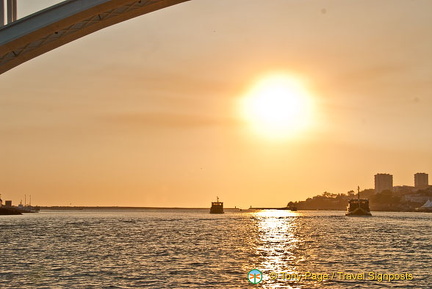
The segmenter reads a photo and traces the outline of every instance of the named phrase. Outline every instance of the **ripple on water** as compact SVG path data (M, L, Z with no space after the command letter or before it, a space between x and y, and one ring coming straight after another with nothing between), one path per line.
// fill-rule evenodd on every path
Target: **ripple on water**
M267 288L430 288L430 264L425 260L431 260L430 242L432 238L431 215L408 213L377 213L373 218L347 218L340 212L306 212L227 213L221 216L214 216L202 211L151 210L147 211L124 211L44 212L12 218L1 218L0 244L2 259L0 266L0 280L2 288L220 288L245 288L250 286L245 274L254 267L264 272L264 280L258 287ZM378 273L412 273L416 278L412 281L382 282L366 280L360 281L335 279L322 282L310 280L269 280L270 272L306 273L330 273L335 272L358 273L372 271Z

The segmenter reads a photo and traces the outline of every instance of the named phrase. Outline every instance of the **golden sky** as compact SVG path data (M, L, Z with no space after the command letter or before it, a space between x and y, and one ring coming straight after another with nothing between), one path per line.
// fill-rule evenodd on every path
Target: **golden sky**
M393 174L395 185L413 185L413 174L419 172L432 173L432 2L428 0L364 0L360 1L330 0L297 1L293 0L194 0L127 21L94 33L23 64L0 76L0 191L3 199L11 199L16 203L32 194L33 205L90 205L207 207L218 195L227 207L284 206L288 201L302 200L325 191L340 193L360 187L373 188L373 175L382 172ZM282 138L270 138L253 130L241 114L241 103L265 77L273 74L293 76L301 82L311 104L309 125ZM20 17L60 1L19 1L18 12Z

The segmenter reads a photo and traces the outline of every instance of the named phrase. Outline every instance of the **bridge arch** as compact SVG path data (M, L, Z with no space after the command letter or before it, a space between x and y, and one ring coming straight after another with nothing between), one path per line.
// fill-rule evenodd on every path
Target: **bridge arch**
M190 0L78 0L68 0L40 11L18 20L0 28L0 74L5 72L23 63L49 51L106 27L125 21L132 18Z

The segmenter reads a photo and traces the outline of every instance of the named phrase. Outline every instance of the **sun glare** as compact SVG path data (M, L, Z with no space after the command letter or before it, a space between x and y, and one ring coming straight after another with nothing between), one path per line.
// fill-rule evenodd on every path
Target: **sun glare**
M263 78L255 84L242 100L241 107L243 118L250 124L252 129L260 135L274 139L278 139L291 137L304 130L310 124L311 116L311 98L304 85L299 79L289 75L281 74L275 74Z

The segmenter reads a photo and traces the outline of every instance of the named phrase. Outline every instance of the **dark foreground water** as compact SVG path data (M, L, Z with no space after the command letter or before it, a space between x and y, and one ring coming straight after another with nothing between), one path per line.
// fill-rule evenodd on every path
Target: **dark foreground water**
M38 214L28 214L21 216L0 216L0 288L248 288L432 288L431 270L432 256L432 214L420 213L375 213L372 218L345 217L343 212L306 212L265 211L252 213L228 212L223 215L210 215L207 210L144 210L138 211L100 210L84 211L43 211ZM247 273L254 268L260 270L263 275L251 275ZM262 282L255 285L249 282L248 278L257 283L262 276Z

